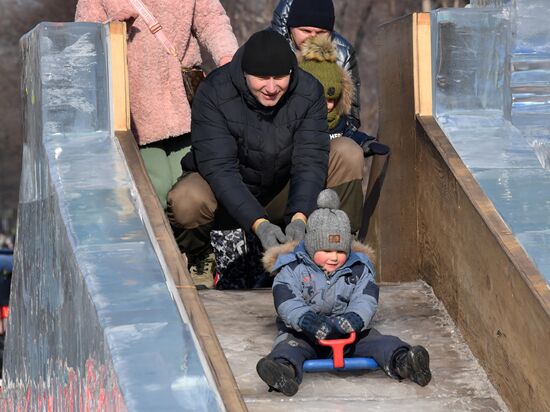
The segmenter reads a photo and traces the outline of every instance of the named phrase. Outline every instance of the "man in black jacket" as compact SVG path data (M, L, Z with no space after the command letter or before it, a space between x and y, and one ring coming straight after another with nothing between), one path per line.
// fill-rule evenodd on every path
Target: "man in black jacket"
M290 240L300 240L304 237L307 217L314 209L318 193L326 186L327 176L335 183L350 181L340 156L329 165L329 138L327 124L327 107L322 86L315 78L298 68L296 57L283 37L272 31L263 31L254 34L236 53L232 62L214 71L202 82L194 99L192 115L192 152L182 160L183 176L168 195L169 215L182 251L186 252L191 262L207 250L209 241L209 228L228 229L240 228L257 236L265 249ZM362 153L360 149L356 164L362 166ZM343 147L335 152L349 152ZM346 153L345 162L349 165L349 157Z

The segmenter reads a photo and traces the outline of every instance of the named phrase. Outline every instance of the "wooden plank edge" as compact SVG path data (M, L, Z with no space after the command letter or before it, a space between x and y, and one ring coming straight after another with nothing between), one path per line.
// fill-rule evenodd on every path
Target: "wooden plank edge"
M413 13L413 38L414 80L415 106L415 112L420 115L427 116L432 116L432 73L431 40L430 13Z
M174 238L168 221L147 174L132 132L116 132L121 147L150 221L155 237L158 242L179 297L200 344L206 359L211 369L221 397L228 411L247 411L246 406L238 388L235 378L202 302L195 288L187 268L186 262L178 247Z
M531 291L544 309L546 314L550 317L550 287L533 262L514 235L493 204L482 189L477 181L460 157L433 116L417 116L418 121L463 190L470 200L478 213L498 242Z
M128 81L126 51L126 29L124 23L111 23L109 27L110 41L111 81L115 133L138 191L160 251L159 261L164 259L165 268L171 276L167 279L168 286L183 317L187 317L194 331L225 408L229 411L246 411L247 409L225 355L187 269L187 261L180 252L174 238L168 221L147 174L136 142L130 128Z
M127 57L127 46L126 39L127 35L126 28L126 24L121 22L111 22L109 25L110 44L111 81L111 87L113 107L113 119L115 131L125 131L130 129L129 89L128 84Z

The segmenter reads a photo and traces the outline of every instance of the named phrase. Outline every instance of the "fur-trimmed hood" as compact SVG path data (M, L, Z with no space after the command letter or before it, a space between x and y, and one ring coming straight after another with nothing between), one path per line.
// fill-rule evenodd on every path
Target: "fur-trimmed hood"
M337 114L341 115L350 113L355 94L355 89L351 75L348 71L339 66L337 62L337 46L329 37L323 36L315 36L302 43L301 50L296 52L299 65L308 61L334 63L341 76L342 88L342 92L337 104L334 109Z
M272 273L278 258L283 255L294 252L299 243L298 241L293 241L267 249L264 254L262 260L263 265L266 271ZM352 252L365 254L371 261L374 265L376 264L374 251L372 247L358 241L353 241L351 247Z

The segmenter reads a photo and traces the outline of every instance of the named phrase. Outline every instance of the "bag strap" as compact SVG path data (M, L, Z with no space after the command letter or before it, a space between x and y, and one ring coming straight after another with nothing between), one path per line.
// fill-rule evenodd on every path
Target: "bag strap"
M143 19L151 32L163 46L167 53L177 58L178 58L176 50L173 44L167 37L164 31L162 31L162 26L155 17L148 9L141 0L129 0L130 4L135 8L138 13Z

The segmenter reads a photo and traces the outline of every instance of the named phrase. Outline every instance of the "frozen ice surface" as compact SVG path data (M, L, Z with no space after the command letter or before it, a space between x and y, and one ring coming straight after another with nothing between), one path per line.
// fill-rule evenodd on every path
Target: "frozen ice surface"
M451 9L432 11L433 88L435 116L456 150L545 278L550 281L550 142L550 26L547 22L550 0L473 0L471 9Z
M435 114L459 112L466 110L501 110L507 105L507 90L503 87L507 78L507 67L506 54L509 44L510 35L508 14L500 10L460 9L443 9L432 12L432 49L437 54L433 60Z
M550 253L547 252L550 250L550 230L544 230L528 231L515 234L525 249L529 251L535 263L541 272L546 274L550 272Z
M46 135L76 132L80 134L93 131L110 131L110 104L107 105L109 85L106 54L107 49L96 48L103 41L101 32L89 29L89 24L76 25L69 31L62 25L50 24L41 28L45 35L39 37L40 59L40 74L42 107L44 112L44 131Z
M448 135L452 136L452 143L464 162L470 169L483 168L540 168L540 164L532 148L517 129L511 123L500 116L489 113L485 116L480 116L479 112L472 111L451 115L443 115L438 118L438 122Z
M513 0L471 0L470 3L473 7L499 7L506 6L511 4Z
M90 23L42 23L22 38L24 120L25 136L14 277L10 307L11 328L6 345L4 393L15 405L39 411L42 398L50 395L58 410L68 410L85 397L87 409L143 411L162 410L216 411L224 409L209 368L185 313L180 313L162 257L157 256L137 191L113 132L111 117L108 32L106 27ZM73 371L78 380L69 382L77 389L67 393L67 371ZM21 397L28 390L29 398Z
M515 21L516 34L516 38L514 50L515 53L550 53L550 31L548 27L548 12L550 4L548 0L515 0L513 9Z
M550 230L550 173L541 168L535 169L520 169L516 168L500 169L473 170L474 176L490 199L498 206L498 210L512 231L516 234L527 231Z

